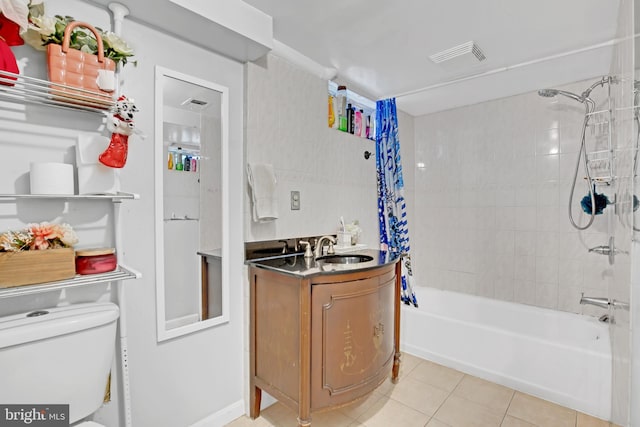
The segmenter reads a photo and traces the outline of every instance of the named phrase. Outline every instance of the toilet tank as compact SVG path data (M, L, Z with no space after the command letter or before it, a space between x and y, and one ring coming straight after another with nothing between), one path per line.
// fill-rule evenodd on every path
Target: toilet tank
M116 322L119 315L118 305L110 303L87 303L47 309L0 318L0 403L5 404L69 404L71 424L95 412L103 403L108 376L112 365L115 347Z

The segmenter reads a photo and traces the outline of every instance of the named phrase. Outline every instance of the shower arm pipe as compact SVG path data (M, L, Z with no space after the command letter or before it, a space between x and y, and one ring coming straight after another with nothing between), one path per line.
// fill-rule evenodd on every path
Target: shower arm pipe
M640 113L638 112L638 108L640 105L640 88L636 87L634 90L634 113L634 119L636 126L636 140L634 157L633 176L632 178L635 183L637 177L637 173L640 147ZM640 228L635 226L635 215L632 214L632 230L636 232L640 232ZM633 214L633 200L632 202L632 212Z
M422 92L460 83L466 81L489 76L533 65L582 53L607 47L615 46L621 42L630 39L627 37L622 38L617 38L582 48L540 58L490 70L483 72L427 86L398 94L388 94L379 98L385 98L394 97L398 98L417 94ZM631 38L635 38L640 37L640 34L637 34Z
M605 84L610 84L614 82L614 78L610 76L604 76L599 80L594 83L581 94L582 98L587 102L591 103L591 112L595 111L595 102L589 98L589 96L592 90L599 86L604 87Z
M568 211L569 219L573 227L579 230L585 230L591 226L595 219L595 196L592 181L587 163L586 142L585 144L586 134L586 130L590 116L591 111L594 109L595 103L588 97L584 99L585 107L585 115L581 138L581 147L579 152L570 193L568 205ZM584 159L584 166L587 178L591 203L591 214L588 223L584 226L580 226L574 221L572 205L581 158Z
M126 6L120 3L113 2L108 4L108 7L112 14L113 20L113 33L120 37L122 34L122 24L126 16L129 15L130 11ZM122 65L119 61L115 71L115 88L114 92L117 97L120 93L121 88L120 87L121 84L119 76L122 66Z
M634 112L633 110L634 119L636 126L636 140L634 158L633 179L637 178L638 160L638 156L640 148L640 114L638 110L640 106L640 88L634 88L634 100L633 104Z

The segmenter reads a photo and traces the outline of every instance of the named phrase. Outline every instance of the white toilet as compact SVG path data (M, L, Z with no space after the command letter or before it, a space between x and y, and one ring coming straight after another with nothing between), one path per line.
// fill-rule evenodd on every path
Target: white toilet
M0 318L0 403L5 404L69 404L69 421L73 427L97 427L102 425L91 421L81 421L101 407L114 354L116 326L119 313L118 305L110 303L88 303L35 311Z

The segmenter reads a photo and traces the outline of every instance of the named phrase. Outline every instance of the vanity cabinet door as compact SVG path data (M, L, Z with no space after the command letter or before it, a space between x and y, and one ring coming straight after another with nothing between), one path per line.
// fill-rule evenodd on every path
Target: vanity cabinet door
M394 298L395 274L391 271L382 275L346 282L312 285L312 325L311 380L312 410L349 402L370 392L386 378L392 367L394 352Z

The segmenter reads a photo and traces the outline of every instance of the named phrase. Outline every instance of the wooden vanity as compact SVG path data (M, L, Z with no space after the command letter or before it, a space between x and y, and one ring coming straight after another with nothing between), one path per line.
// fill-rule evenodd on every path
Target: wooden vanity
M250 414L253 419L259 416L262 389L297 412L299 426L311 426L311 412L343 406L367 395L383 382L391 372L393 382L397 380L399 367L400 263L395 260L388 260L384 252L368 251L376 255L374 261L350 266L330 266L298 256L271 260L267 263L250 262Z

